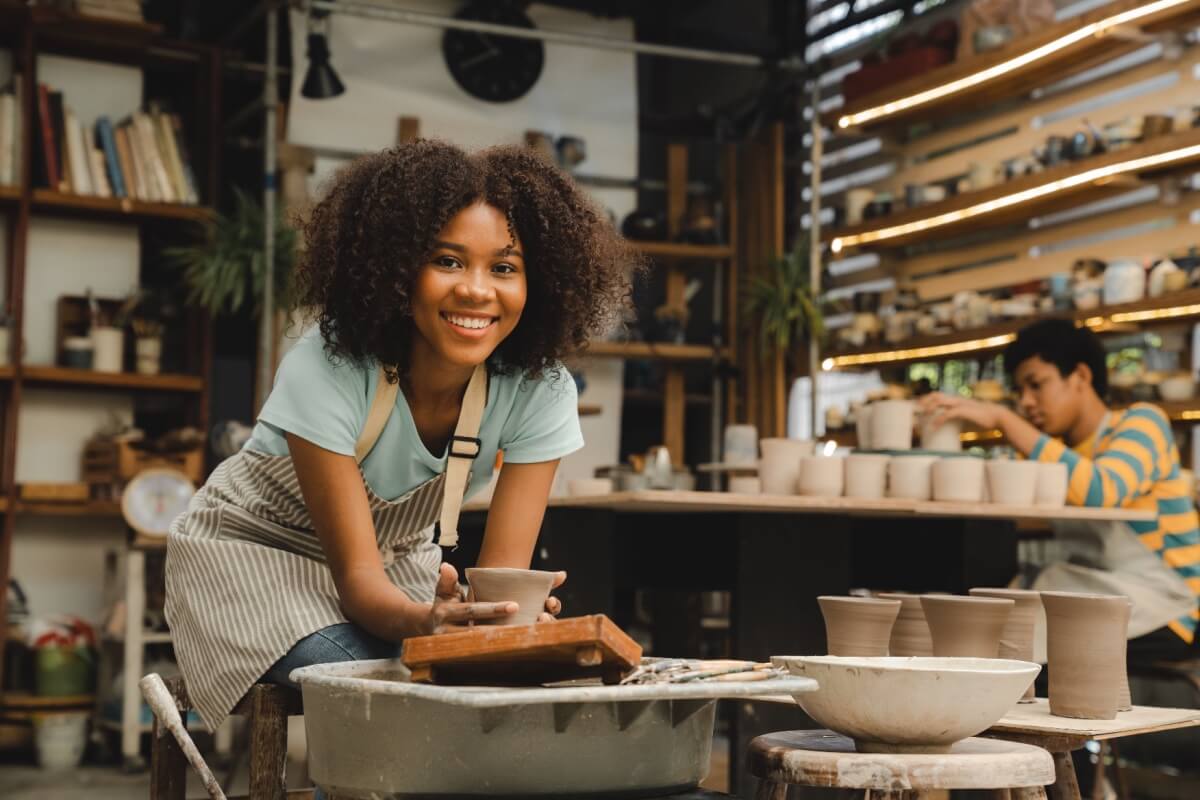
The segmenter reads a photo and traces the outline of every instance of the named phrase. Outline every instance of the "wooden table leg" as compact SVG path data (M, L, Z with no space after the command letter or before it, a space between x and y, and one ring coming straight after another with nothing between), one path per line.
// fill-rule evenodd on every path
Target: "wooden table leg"
M250 732L249 793L250 800L283 800L286 796L287 720L287 710L268 690L275 687L254 686L251 690L252 707L249 717Z
M1055 782L1049 789L1047 793L1050 800L1081 800L1081 792L1070 751L1056 751L1052 752L1055 768Z
M187 759L175 738L160 722L156 716L153 722L150 783L150 800L184 800L186 791ZM180 680L176 679L168 682L182 719L186 720L190 705L185 695L180 689Z
M755 796L755 800L787 800L788 788L788 784L780 783L764 778L758 780Z

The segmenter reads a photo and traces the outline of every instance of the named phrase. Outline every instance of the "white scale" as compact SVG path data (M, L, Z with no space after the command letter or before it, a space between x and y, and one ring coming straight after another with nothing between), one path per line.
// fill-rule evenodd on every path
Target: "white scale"
M196 490L190 479L183 472L168 468L151 468L138 473L127 485L122 493L121 505L122 513L128 525L141 535L152 538L165 538L171 524L178 515L185 511Z

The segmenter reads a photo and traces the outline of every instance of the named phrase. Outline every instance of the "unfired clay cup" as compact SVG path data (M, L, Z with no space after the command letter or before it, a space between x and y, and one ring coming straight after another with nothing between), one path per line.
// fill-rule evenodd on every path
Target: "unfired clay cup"
M928 500L932 498L932 466L938 460L936 456L899 456L891 459L888 465L888 497L903 499Z
M1037 462L1002 459L995 459L987 461L987 471L990 502L995 504L1026 507L1033 506L1036 494L1036 488L1039 472Z
M850 497L875 499L884 497L886 493L887 477L887 470L890 457L885 455L860 453L850 455L846 458L845 471L845 496Z
M856 412L856 439L858 448L866 450L874 447L871 435L871 430L870 423L873 406L869 404L863 404Z
M961 436L963 424L960 420L947 420L937 427L933 427L933 415L926 415L921 418L920 429L920 441L922 449L941 452L958 452L962 450Z
M915 404L909 400L885 400L874 404L870 419L871 440L873 449L894 450L911 450L915 410Z
M982 459L967 457L940 458L932 465L932 484L933 498L938 501L978 503L984 499L985 475L985 463Z
M1001 636L1015 603L1010 599L945 595L921 595L921 602L930 630L935 657L950 657L998 658Z
M756 495L762 493L760 478L756 476L742 476L734 475L729 477L728 482L728 492L738 494L751 494Z
M801 458L797 486L798 493L807 496L840 497L843 491L845 476L845 457L814 455Z
M1059 592L1041 592L1047 620L1047 644L1050 710L1053 715L1085 719L1114 719L1121 704L1122 685L1126 680L1126 652L1128 623L1131 607L1126 596Z
M898 593L881 593L876 596L881 599L897 600L901 602L901 609L893 626L889 647L889 656L929 657L933 655L932 640L919 595Z
M614 486L611 478L583 478L568 480L568 496L593 496L609 494L613 492Z
M474 600L480 602L516 602L519 607L517 612L508 616L489 620L479 620L477 624L506 625L524 625L534 623L544 610L556 576L556 572L508 568L466 568L465 573L474 595Z
M761 455L759 470L762 493L776 495L795 495L799 472L800 458L814 454L815 443L811 441L787 438L765 438L760 441Z
M1035 490L1035 505L1049 507L1060 507L1065 505L1068 492L1068 470L1066 464L1059 462L1038 463L1038 472Z
M887 656L893 626L901 607L900 601L871 598L840 596L819 596L818 600L825 623L828 654L838 656Z
M1036 623L1041 607L1041 595L1037 591L1003 588L971 588L968 594L975 596L1005 598L1013 600L1015 605L1001 634L999 653L999 657L1030 662L1034 661L1034 640ZM1031 683L1021 701L1024 703L1033 702L1035 697L1034 683Z

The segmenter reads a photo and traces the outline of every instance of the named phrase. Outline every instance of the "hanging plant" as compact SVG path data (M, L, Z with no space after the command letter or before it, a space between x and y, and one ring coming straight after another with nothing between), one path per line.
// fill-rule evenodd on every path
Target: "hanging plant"
M203 308L214 316L224 313L238 313L250 301L252 314L257 318L261 315L266 272L263 248L264 210L256 198L239 189L235 189L235 208L232 215L217 214L208 227L204 241L196 244L166 248L163 254L172 266L182 271L190 304ZM292 273L296 260L297 231L286 224L280 212L276 216L274 250L274 293L277 308L287 307Z
M781 258L772 258L763 274L751 277L746 285L744 306L747 313L758 322L762 353L767 354L775 347L786 354L806 336L820 336L824 329L823 315L812 293L809 266L809 245L806 238L800 242L792 252Z

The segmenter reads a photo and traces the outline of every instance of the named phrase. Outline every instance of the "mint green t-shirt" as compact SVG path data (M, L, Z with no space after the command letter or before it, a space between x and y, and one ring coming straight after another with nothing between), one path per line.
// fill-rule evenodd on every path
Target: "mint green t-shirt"
M318 328L307 331L281 361L273 387L245 449L273 455L288 455L285 431L333 452L352 456L379 379L378 365L361 365L342 358L335 362L328 357ZM494 374L489 378L488 396L480 428L481 452L472 464L468 496L486 485L491 479L498 449L504 452L504 463L534 463L558 459L583 447L575 384L566 368L544 372L541 378L531 379L521 374ZM431 454L420 438L402 390L376 444L361 465L368 485L381 498L394 500L445 470L446 453Z

